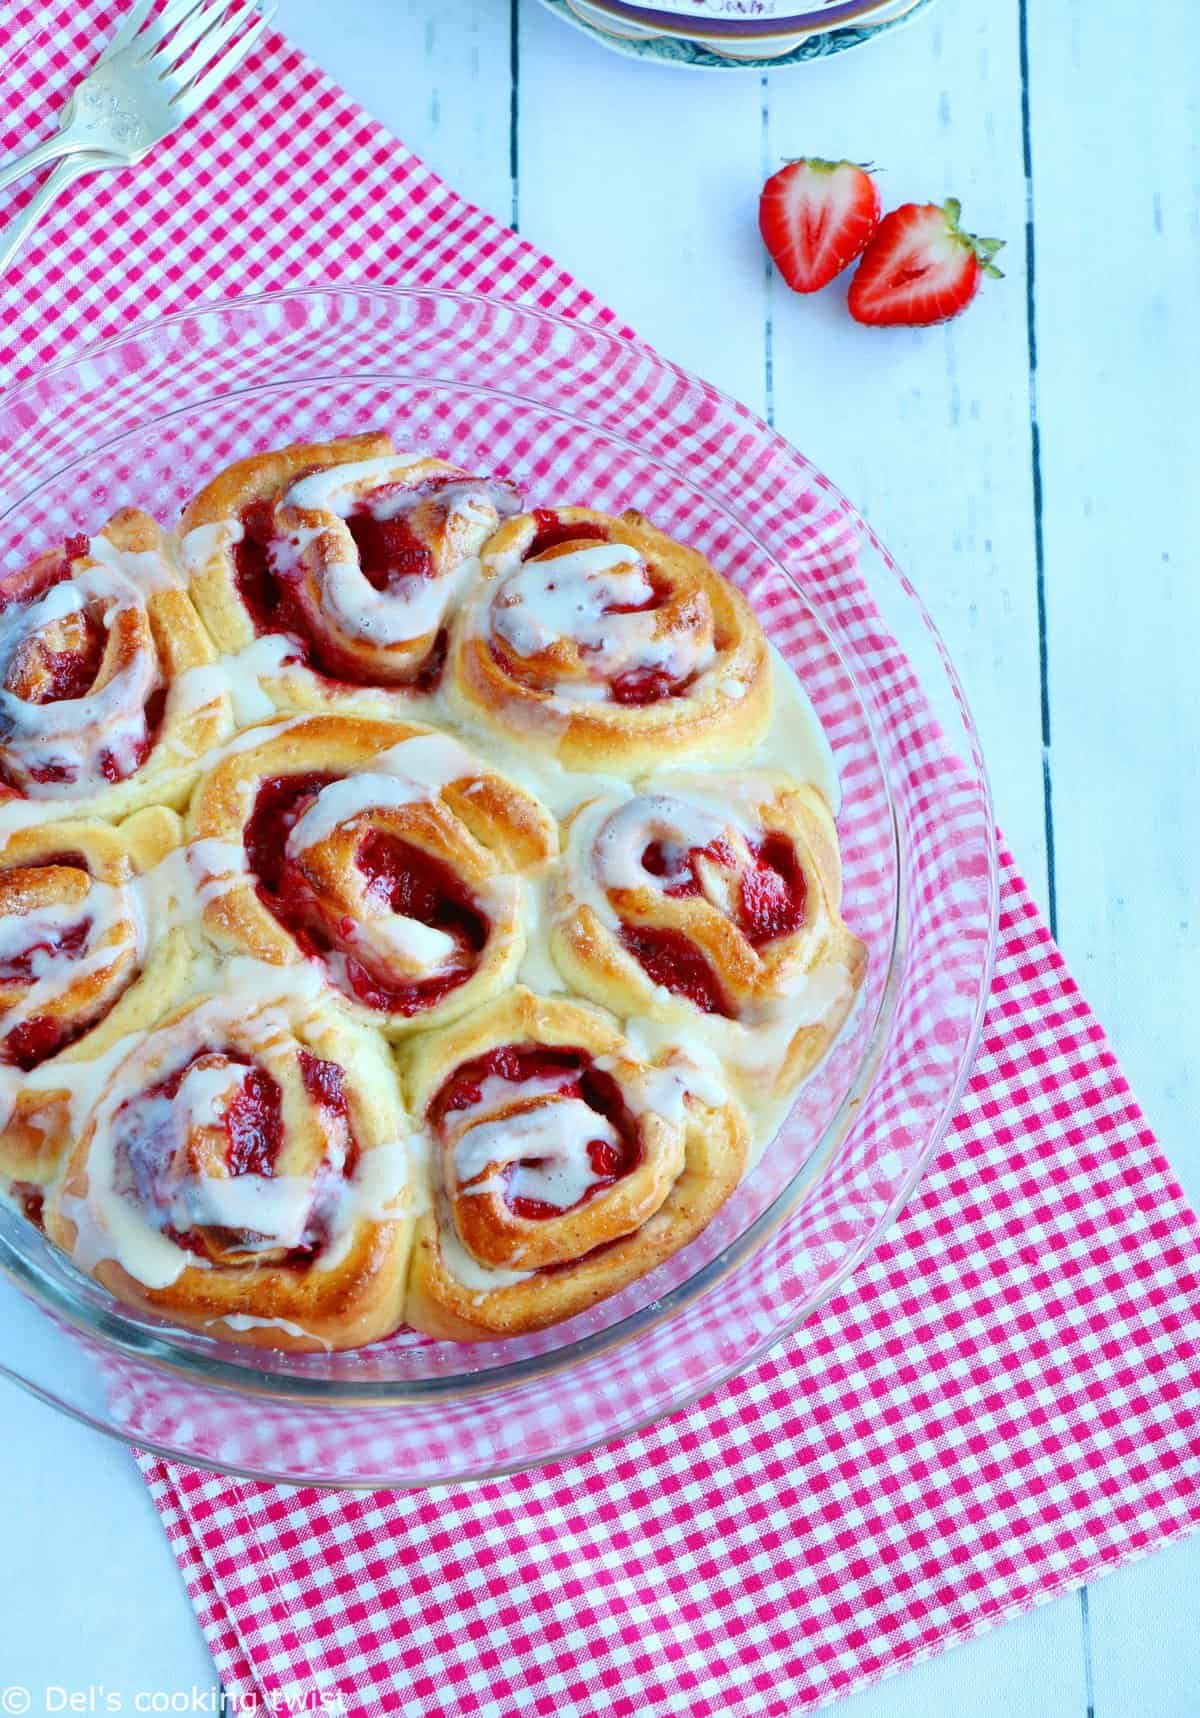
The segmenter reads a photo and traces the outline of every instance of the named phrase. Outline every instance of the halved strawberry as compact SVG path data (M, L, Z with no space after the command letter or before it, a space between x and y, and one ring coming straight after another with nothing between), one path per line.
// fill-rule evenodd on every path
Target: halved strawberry
M815 158L804 158L789 163L767 180L760 197L759 224L763 240L787 284L799 293L818 291L862 253L879 221L880 205L877 187L865 168L847 161L833 162Z
M848 307L854 319L872 325L929 325L949 320L962 312L976 295L984 274L1002 279L992 260L1005 241L979 238L960 230L961 204L950 198L944 206L906 204L885 216L870 241L849 289Z

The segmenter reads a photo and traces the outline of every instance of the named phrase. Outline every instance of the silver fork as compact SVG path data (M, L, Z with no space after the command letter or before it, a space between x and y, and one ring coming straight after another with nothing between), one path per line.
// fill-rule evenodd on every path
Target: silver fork
M170 0L159 15L146 22L154 0L136 0L100 58L66 103L58 131L0 169L0 188L50 160L64 156L30 202L0 235L0 271L5 268L31 229L67 185L86 173L136 164L159 142L202 105L262 35L275 11L274 4L261 13L225 0Z

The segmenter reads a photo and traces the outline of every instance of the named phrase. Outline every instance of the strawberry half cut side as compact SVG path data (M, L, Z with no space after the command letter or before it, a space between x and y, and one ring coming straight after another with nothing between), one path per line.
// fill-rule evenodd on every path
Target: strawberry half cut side
M816 158L803 158L788 163L767 181L760 196L759 223L762 239L788 286L800 293L815 292L826 285L864 251L880 219L880 199L874 180L864 167L847 161L831 162Z
M879 326L899 325L925 326L947 321L960 314L976 296L984 275L1002 278L992 259L1003 246L1002 240L980 238L961 230L961 204L952 198L943 205L905 204L883 218L867 248L849 289L848 307L852 316L861 323Z

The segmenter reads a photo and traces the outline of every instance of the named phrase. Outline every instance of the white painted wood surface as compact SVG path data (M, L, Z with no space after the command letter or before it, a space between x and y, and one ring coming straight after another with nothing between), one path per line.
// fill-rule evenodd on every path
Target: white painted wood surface
M766 414L858 502L915 579L958 661L984 735L1001 823L1192 1198L1200 1201L1196 1055L1200 996L1200 739L1197 443L1200 21L1190 0L1127 8L1105 0L945 0L910 30L864 52L773 76L695 74L612 57L526 0L284 0L281 21L298 43L457 188L560 258L658 347ZM13 1394L5 1395L7 1557L0 1560L0 1682L59 1687L115 1691L207 1689L212 1669L142 1483L123 1452ZM1200 1542L1173 1548L845 1703L847 1718L1195 1718L1200 1712ZM890 202L959 194L970 225L1008 238L1007 279L949 329L876 335L843 317L838 287L812 302L792 298L770 275L756 238L754 205L761 180L785 156L806 151L876 161Z

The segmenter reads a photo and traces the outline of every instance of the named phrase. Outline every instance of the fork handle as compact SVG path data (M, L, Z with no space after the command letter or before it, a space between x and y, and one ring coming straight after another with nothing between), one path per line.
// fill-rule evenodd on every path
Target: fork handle
M73 155L61 161L40 187L26 206L0 234L0 274L5 270L28 234L65 188L76 179L96 170L106 164L103 158L86 155Z
M55 133L44 139L27 151L0 166L0 189L51 161L61 157L66 157L86 151L88 144L84 137L72 137L68 130Z

